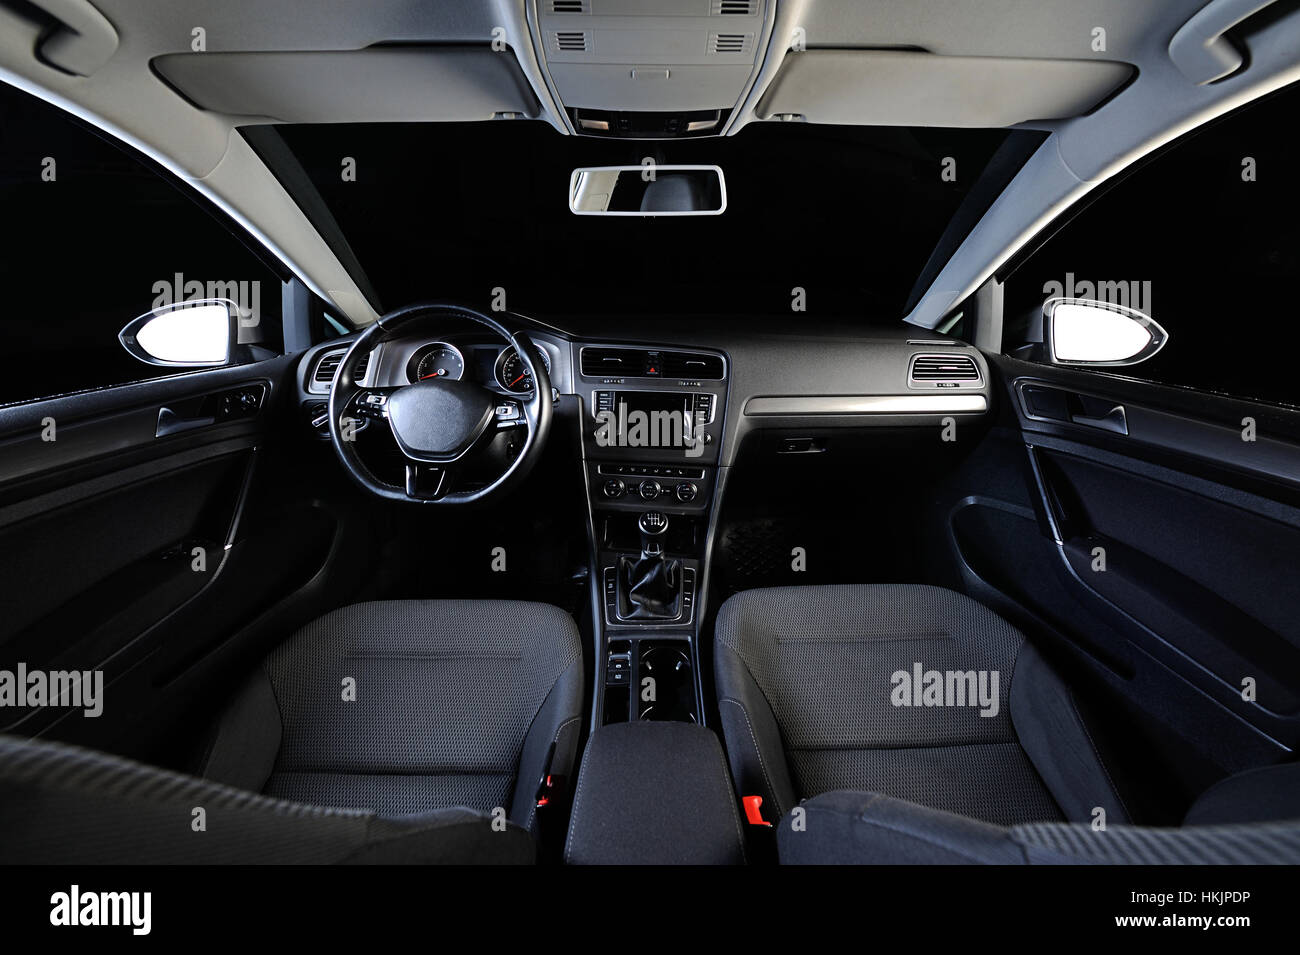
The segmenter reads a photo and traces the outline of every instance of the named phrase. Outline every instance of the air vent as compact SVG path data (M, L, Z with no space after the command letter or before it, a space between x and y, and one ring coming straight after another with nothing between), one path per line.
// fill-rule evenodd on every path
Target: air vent
M558 52L587 52L590 47L587 33L579 31L557 31L552 34L554 49Z
M923 382L947 382L980 381L980 373L973 359L965 355L917 355L912 358L910 377L912 381Z
M318 361L313 376L314 382L328 385L332 383L341 362L346 353L345 351L335 351L325 355ZM364 379L370 360L370 354L368 353L361 357L357 363L354 380L360 381Z
M722 359L715 355L669 352L662 355L662 371L665 378L692 380L721 380L724 376L724 368Z
M751 34L714 33L710 35L709 52L715 54L740 54L749 52Z
M588 0L551 0L548 6L549 12L553 14L584 14L589 13Z
M705 354L624 348L584 347L581 354L581 369L584 376L596 378L652 378L694 380L720 380L724 378L724 364L719 356Z
M647 352L635 349L607 348L589 348L582 348L581 359L582 375L590 377L616 377L641 376L645 368L648 357Z
M322 357L317 364L313 377L314 382L328 384L332 382L345 352L333 352Z
M730 15L751 16L755 15L757 0L712 0L711 9L711 15Z

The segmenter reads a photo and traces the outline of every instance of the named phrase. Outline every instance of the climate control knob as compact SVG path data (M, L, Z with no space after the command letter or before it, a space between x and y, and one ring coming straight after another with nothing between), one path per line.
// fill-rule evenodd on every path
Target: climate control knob
M641 482L638 489L640 497L644 500L649 501L657 499L663 491L658 481L649 479Z
M690 503L695 499L698 493L698 486L692 482L682 482L677 485L675 491L675 495L678 501L684 503Z
M603 493L605 497L612 499L622 497L626 490L624 482L620 479L616 478L610 478L603 484Z

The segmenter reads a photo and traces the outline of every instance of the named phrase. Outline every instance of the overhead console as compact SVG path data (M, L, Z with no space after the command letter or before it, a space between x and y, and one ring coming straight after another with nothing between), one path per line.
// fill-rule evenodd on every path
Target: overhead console
M538 52L547 80L575 133L608 137L665 138L720 134L736 105L748 94L757 72L756 64L770 34L772 0L530 0L530 13Z

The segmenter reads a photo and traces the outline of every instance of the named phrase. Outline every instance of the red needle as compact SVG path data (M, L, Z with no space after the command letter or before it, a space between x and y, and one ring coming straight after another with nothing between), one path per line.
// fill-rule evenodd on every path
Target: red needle
M445 373L443 369L439 369L439 370L429 374L422 376L420 376L419 380L424 380L428 378L441 376Z
M508 387L512 387L520 381L529 376L525 373L519 376L513 381L509 383Z

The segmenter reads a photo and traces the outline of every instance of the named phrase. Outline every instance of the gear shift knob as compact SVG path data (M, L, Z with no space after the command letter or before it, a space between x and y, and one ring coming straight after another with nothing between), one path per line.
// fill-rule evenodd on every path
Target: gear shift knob
M663 544L668 526L668 518L662 511L647 511L642 514L637 523L641 534L641 546L643 555L647 556L662 555L664 551Z

